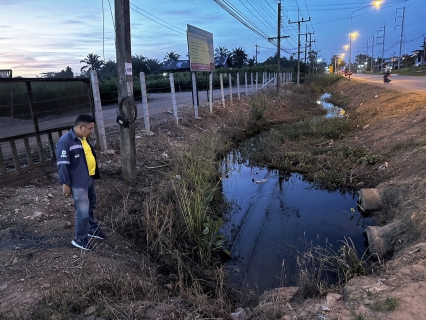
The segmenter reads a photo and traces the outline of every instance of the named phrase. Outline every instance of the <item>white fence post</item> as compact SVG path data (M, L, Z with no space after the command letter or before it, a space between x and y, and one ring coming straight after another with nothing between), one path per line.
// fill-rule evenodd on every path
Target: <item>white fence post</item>
M225 107L225 101L224 88L223 79L223 75L224 74L220 73L220 83L221 89L222 103L224 109Z
M237 73L237 88L238 98L240 101L240 80L239 73Z
M174 77L173 73L171 73L169 74L171 90L172 97L173 113L176 121L176 125L179 125L179 121L178 117L177 108L176 98L175 89Z
M213 75L212 71L209 75L209 98L210 112L213 113Z
M150 135L151 133L150 129L149 116L147 96L146 87L146 83L145 76L144 72L140 72L140 80L141 88L142 102L144 121L145 129L145 133L146 135Z
M245 95L248 96L248 85L247 80L248 82L247 73L248 72L245 72Z
M230 101L232 105L233 99L232 93L233 95L232 88L232 77L230 72L229 75L229 83L230 97Z
M98 138L101 150L102 151L106 151L107 149L104 120L101 101L98 80L96 71L90 71L92 86L92 92L94 100L95 110L95 115Z
M199 119L198 112L198 107L197 94L196 77L195 73L192 73L192 77L193 91L193 103L195 114L195 118L198 119Z

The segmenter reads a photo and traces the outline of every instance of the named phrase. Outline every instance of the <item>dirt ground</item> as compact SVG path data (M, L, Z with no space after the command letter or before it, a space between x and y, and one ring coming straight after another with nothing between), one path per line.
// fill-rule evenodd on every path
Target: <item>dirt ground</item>
M426 319L426 161L426 95L395 92L383 87L341 80L332 88L333 101L340 101L348 116L359 118L361 125L356 133L334 142L333 148L342 144L366 149L372 153L384 155L386 163L376 165L381 174L377 187L382 197L383 208L380 213L380 224L392 226L393 233L389 236L394 249L394 255L373 276L353 278L342 291L330 293L323 298L296 304L290 299L296 288L281 288L270 291L261 296L258 306L253 309L245 309L246 319L265 319L259 316L272 308L280 308L280 319ZM134 250L134 245L122 234L117 233L115 226L120 223L110 212L111 202L131 208L132 200L128 198L126 185L120 178L120 164L118 130L116 125L107 129L108 152L100 153L99 160L103 175L97 186L98 204L96 215L108 237L105 241L97 240L93 251L85 255L71 245L74 225L74 211L72 200L64 199L54 171L24 186L0 188L0 319L36 319L37 315L28 316L28 311L53 292L62 292L85 282L91 273L103 275L110 280L111 286L108 290L116 290L116 274L137 292L139 282L153 291L143 295L153 297L148 301L139 301L136 293L128 313L117 313L116 319L201 319L190 314L198 308L178 298L165 276L163 290L156 289L154 282L161 278L157 267L142 250ZM195 119L192 107L180 110L180 125L176 126L172 114L164 113L151 118L151 130L155 135L146 135L143 131L143 119L137 120L136 133L138 178L142 193L149 192L149 187L160 175L159 171L170 149L182 147L195 136L210 132L220 134L226 131L223 118L235 116L235 111L229 104L224 111L217 101L214 106L215 113L210 114L207 107L200 107L200 119ZM296 107L308 98L306 91L295 87L287 87L293 98L291 103ZM79 319L98 319L95 306L84 306ZM389 296L399 303L394 311L387 311L380 306ZM278 122L281 115L270 113L271 121ZM102 306L108 306L108 300ZM53 316L49 319L61 319Z

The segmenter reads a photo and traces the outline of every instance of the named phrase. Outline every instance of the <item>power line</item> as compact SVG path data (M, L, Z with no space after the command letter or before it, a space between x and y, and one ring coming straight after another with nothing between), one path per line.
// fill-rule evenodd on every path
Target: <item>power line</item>
M137 13L145 17L154 22L163 26L168 29L180 34L185 35L187 35L185 31L159 18L144 10L137 6L132 3L130 3L131 9Z

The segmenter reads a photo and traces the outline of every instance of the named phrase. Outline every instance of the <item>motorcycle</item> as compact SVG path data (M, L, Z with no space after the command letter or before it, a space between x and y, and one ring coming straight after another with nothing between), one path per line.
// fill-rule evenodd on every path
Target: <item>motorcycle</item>
M383 77L384 78L383 81L385 83L389 83L391 82L390 78L390 74L386 73L385 73Z

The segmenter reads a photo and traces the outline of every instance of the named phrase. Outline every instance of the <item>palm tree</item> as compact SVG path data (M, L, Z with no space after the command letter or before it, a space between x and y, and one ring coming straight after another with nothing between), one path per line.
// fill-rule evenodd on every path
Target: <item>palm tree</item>
M132 64L133 74L138 75L139 75L140 72L145 72L143 73L147 74L149 73L149 69L147 65L146 57L137 54L132 56Z
M81 68L81 72L88 72L92 70L98 72L103 65L104 63L104 61L100 60L100 56L96 55L98 54L89 53L86 58L80 61L80 63L85 63L86 65Z
M104 62L100 70L98 75L100 79L104 80L108 80L114 78L116 78L117 74L117 67L116 62L112 60L108 60L107 62Z
M157 59L146 59L146 62L149 69L151 73L153 73L159 70L161 66L161 62Z
M219 57L228 57L231 53L225 46L221 46L215 49L215 55Z
M167 53L163 60L168 62L173 61L178 61L181 56L181 55L178 54L173 51L171 51Z
M248 60L248 55L241 46L233 50L231 56L232 63L234 68L240 68L246 64Z

